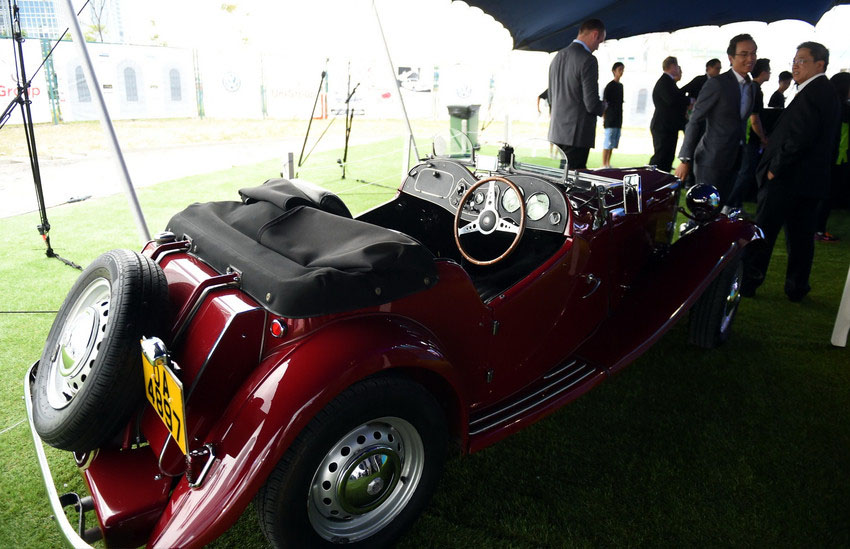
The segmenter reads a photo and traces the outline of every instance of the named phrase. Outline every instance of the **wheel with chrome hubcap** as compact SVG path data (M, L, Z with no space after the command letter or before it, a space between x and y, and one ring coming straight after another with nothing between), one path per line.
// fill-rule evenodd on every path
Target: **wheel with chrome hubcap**
M414 521L429 499L441 472L446 445L444 414L432 396L419 385L403 378L376 378L362 381L343 392L312 420L289 449L257 497L256 504L263 529L272 544L279 547L317 546L344 543L348 545L378 547L391 543Z
M106 278L98 277L89 284L74 303L67 317L69 321L62 326L62 331L58 339L58 345L50 358L49 363L42 366L48 368L47 400L54 409L63 409L71 403L90 375L92 367L99 353L104 336L109 312L111 285Z
M127 420L129 415L142 399L143 388L139 341L140 337L162 334L169 304L167 283L161 269L146 257L128 250L113 250L98 257L79 277L56 316L39 363L33 389L33 421L41 439L57 448L83 453L97 448L107 441Z

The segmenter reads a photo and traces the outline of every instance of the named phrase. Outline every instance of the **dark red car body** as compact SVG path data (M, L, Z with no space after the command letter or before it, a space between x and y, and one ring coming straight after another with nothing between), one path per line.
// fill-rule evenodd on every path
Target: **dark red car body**
M157 262L167 276L172 312L168 347L186 389L186 412L190 456L185 457L149 404L135 416L110 446L101 448L83 469L104 538L110 546L199 547L219 537L238 519L302 428L337 395L358 381L390 370L415 381L436 397L446 412L451 439L461 454L478 451L540 419L583 394L638 357L688 311L714 279L760 232L750 223L719 215L672 243L673 227L680 197L680 182L668 174L649 168L585 173L591 188L544 183L564 196L562 230L545 234L546 256L484 300L463 260L450 253L436 254L437 284L381 305L305 318L289 318L274 314L240 287L240 273L218 273L183 240L148 243L142 253ZM445 229L452 212L434 214L434 203L416 194L416 170L437 169L433 160L414 168L395 199L357 218L411 235L430 248L440 248L452 234ZM640 213L625 211L621 180L628 174L641 175ZM189 484L206 467L202 486L193 489ZM395 215L400 203L411 205L405 215ZM518 175L507 169L498 173L509 179ZM607 196L594 195L601 184Z

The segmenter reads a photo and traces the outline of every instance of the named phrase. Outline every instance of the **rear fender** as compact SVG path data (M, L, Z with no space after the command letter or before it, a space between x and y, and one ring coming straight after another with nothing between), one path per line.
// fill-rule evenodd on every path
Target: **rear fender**
M617 371L640 356L685 314L728 263L740 255L747 245L761 245L764 235L759 227L749 222L721 217L702 226L676 241L662 259L646 270L644 274L627 292L618 308L577 351L577 355L595 366L608 369L610 374Z
M341 320L324 327L317 333L266 358L237 392L220 421L211 431L208 440L213 444L215 459L202 486L197 489L189 488L186 478L181 479L148 541L154 547L192 547L205 545L218 537L237 520L297 435L324 406L347 387L368 376L397 367L430 372L425 376L442 378L458 399L457 381L449 363L431 334L418 324L394 316L375 315ZM452 408L463 410L465 406L455 403Z

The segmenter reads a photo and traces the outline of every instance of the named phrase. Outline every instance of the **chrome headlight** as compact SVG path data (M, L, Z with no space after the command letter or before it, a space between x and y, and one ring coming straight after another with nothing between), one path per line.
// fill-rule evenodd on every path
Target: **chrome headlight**
M705 184L697 184L688 191L686 197L686 205L694 219L701 222L710 220L718 214L720 210L720 196L717 190L713 186Z

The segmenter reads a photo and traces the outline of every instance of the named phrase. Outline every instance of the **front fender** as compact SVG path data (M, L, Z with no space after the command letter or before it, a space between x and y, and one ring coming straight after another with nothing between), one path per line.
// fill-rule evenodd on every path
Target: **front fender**
M457 396L457 383L450 365L433 336L420 325L398 316L372 315L341 320L265 359L238 391L208 439L214 446L216 458L204 483L199 489L190 489L184 476L179 483L149 539L149 545L156 547L197 547L207 544L222 534L237 520L297 435L322 408L344 389L361 379L387 369L402 367L429 371L445 380Z
M675 242L664 257L647 269L643 276L628 291L617 309L577 351L577 355L598 367L607 368L610 373L617 371L640 356L685 314L730 261L739 256L747 245L760 244L763 238L762 229L750 222L721 217L707 223Z

